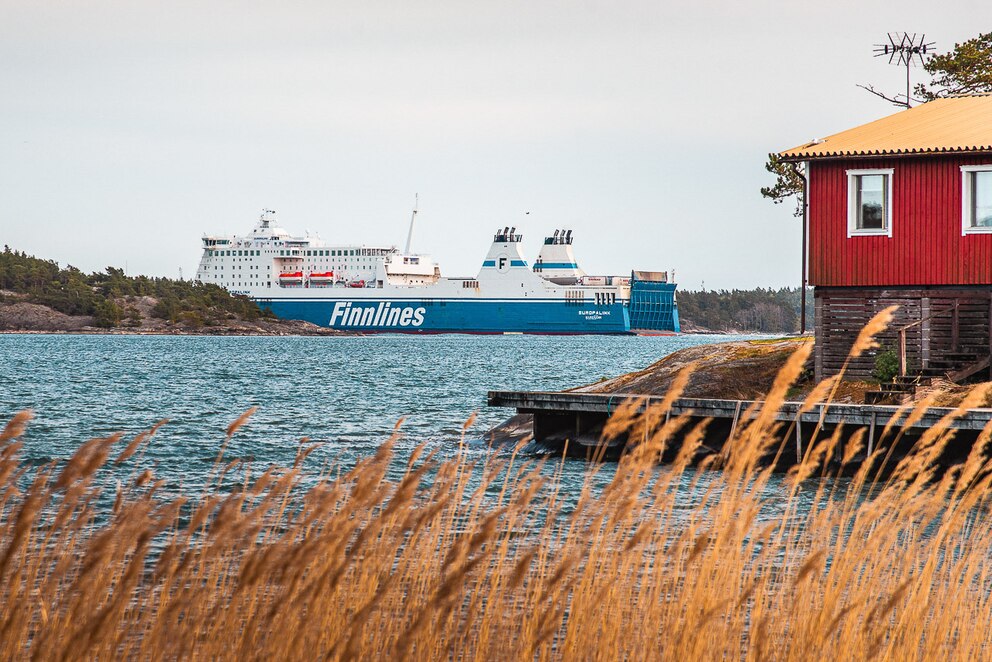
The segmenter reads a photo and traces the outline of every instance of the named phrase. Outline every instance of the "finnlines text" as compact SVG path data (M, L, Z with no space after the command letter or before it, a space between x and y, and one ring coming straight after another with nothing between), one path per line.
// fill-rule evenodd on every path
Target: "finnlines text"
M419 327L423 324L426 311L425 307L399 306L393 307L390 302L380 303L376 306L364 307L354 306L349 302L336 302L329 323L331 327L337 326L392 327L396 326L407 327Z

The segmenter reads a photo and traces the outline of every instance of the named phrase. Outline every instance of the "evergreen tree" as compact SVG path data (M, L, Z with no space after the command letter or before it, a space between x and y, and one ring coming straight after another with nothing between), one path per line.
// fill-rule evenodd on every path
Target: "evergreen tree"
M960 44L956 43L951 51L945 54L931 56L924 62L924 67L933 79L927 84L918 84L914 90L917 96L926 101L953 95L992 92L992 31L977 36Z

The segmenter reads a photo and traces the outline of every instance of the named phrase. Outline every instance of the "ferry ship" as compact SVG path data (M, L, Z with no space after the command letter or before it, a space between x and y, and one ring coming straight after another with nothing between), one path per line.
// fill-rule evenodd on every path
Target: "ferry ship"
M497 230L477 275L470 277L442 277L440 267L429 255L410 252L416 211L412 214L405 251L392 246L332 245L313 235L293 236L276 222L272 210L265 210L250 233L242 236L204 236L196 279L250 298L279 317L309 321L318 325L349 331L401 333L654 334L678 333L680 327L674 284L665 272L633 271L625 276L592 276L580 269L574 255L572 230L557 230L545 239L537 259L530 266L521 250L522 235L513 226Z

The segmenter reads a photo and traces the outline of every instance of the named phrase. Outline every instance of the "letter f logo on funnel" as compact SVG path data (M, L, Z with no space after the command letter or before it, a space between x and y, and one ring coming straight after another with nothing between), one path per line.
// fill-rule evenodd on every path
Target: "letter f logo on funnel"
M502 272L506 272L508 262L509 262L508 258L504 256L500 256L498 259L498 271Z

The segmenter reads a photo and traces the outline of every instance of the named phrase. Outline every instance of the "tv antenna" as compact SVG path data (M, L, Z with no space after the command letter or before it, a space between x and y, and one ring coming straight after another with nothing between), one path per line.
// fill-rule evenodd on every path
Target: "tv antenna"
M911 75L910 71L912 66L922 67L924 63L924 56L933 51L936 42L926 42L926 35L922 34L903 32L888 32L889 44L875 44L874 57L888 57L889 64L906 67L906 99L904 103L894 99L888 99L896 104L911 108Z

